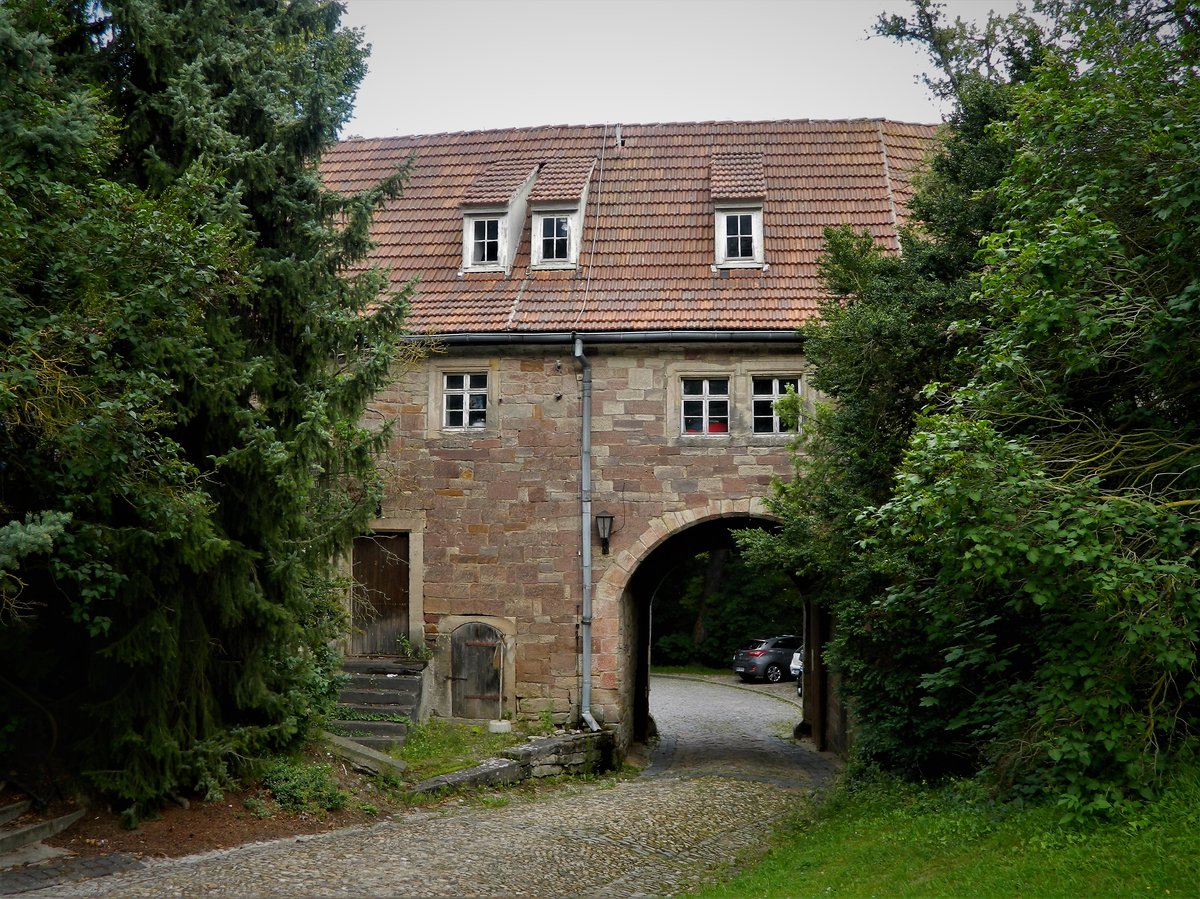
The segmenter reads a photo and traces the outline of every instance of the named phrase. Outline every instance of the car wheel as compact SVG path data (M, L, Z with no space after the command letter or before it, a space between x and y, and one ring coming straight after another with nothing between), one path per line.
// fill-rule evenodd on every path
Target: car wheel
M768 666L765 672L765 679L771 683L778 683L783 680L784 674L782 667L775 664Z

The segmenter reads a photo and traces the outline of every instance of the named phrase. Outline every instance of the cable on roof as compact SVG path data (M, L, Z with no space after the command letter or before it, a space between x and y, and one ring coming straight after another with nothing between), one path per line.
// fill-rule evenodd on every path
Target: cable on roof
M602 138L596 197L593 208L593 238L591 247L589 251L584 293L578 313L572 325L573 329L579 323L586 309L589 297L591 276L598 233L597 221L603 187L605 158L609 125L605 123ZM618 123L617 128L619 133L620 126Z

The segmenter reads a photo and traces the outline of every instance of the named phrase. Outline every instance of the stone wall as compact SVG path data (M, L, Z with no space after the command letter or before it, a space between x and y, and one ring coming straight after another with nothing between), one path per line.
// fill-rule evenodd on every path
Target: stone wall
M615 768L614 736L611 731L604 730L594 733L563 734L550 737L533 739L525 744L502 752L502 756L519 763L528 776L533 778L566 775L574 775L605 772Z
M420 551L413 574L413 601L426 641L435 651L432 711L449 717L449 624L476 617L510 623L512 647L504 662L505 712L526 720L549 715L557 724L578 718L580 698L581 528L580 490L581 374L566 342L561 346L453 347L404 372L373 406L377 417L395 418L394 438L382 463L390 483L375 530L410 530ZM628 644L631 613L621 605L622 586L648 549L698 517L746 511L769 494L772 479L790 472L785 435L750 435L750 377L754 374L803 375L804 360L792 348L744 344L618 345L584 346L593 368L593 512L610 511L616 518L610 555L602 555L592 525L594 584L606 583L608 600L597 606L593 631L594 713L616 725L629 713L626 684L634 651ZM679 378L731 376L731 421L728 435L681 435ZM445 372L487 371L490 391L487 428L448 433L441 429L442 377Z

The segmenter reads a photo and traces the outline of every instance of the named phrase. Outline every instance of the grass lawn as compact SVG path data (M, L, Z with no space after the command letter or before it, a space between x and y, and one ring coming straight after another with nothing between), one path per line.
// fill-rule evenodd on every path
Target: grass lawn
M683 675L687 674L704 676L713 675L732 675L732 667L724 668L714 668L698 665L679 665L675 666L652 666L650 674Z
M403 744L391 752L408 764L407 777L415 781L427 779L471 767L499 754L502 750L525 742L525 731L495 734L490 733L485 726L469 725L437 718L432 718L424 724L411 726Z
M1122 820L1083 828L1058 826L1059 812L1052 808L1002 808L968 798L963 789L932 789L902 784L886 779L837 792L824 806L798 814L779 831L772 851L763 863L731 881L695 895L706 898L829 896L856 897L1090 897L1200 896L1200 766L1184 771L1161 800Z

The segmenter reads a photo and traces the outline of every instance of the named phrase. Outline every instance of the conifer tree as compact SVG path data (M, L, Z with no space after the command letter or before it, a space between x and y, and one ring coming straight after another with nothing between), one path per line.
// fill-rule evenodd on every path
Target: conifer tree
M67 348L50 356L36 346L26 352L27 368L62 368L61 387L42 370L8 382L3 436L8 459L2 509L23 533L0 532L0 572L14 594L0 632L0 668L13 721L54 723L60 745L91 785L127 800L132 815L169 792L216 788L244 762L295 743L331 696L332 641L342 624L335 561L378 502L373 456L382 435L359 426L364 403L387 381L404 310L403 295L384 296L385 277L369 270L347 275L365 254L370 212L400 187L402 172L357 198L338 198L321 187L316 162L349 114L366 55L355 34L339 27L340 6L323 0L116 0L102 5L58 0L6 5L5 69L14 73L36 57L35 73L8 81L6 146L58 142L62 153L36 159L34 150L0 170L14 223L42 235L17 259L4 259L3 339L10 358L44 331L62 335ZM77 192L91 230L64 242L66 209L34 214L43 191L27 188L26 169L40 166L45 182ZM31 397L40 398L48 411L30 419ZM62 128L52 135L45 122L56 112Z

